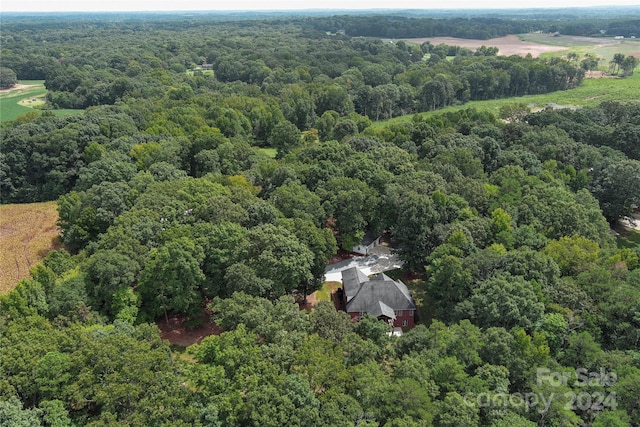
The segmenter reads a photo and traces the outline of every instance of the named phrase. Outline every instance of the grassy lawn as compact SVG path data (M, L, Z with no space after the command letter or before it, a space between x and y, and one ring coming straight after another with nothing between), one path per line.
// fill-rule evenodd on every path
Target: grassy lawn
M7 121L14 120L19 116L36 110L34 108L44 105L44 100L47 90L44 86L44 81L40 80L23 80L18 83L24 85L28 85L31 87L16 89L0 93L0 121ZM80 113L85 110L59 109L61 110L51 110L56 116L67 116Z
M209 70L197 69L197 71L201 72L203 76L214 76L214 72L213 70ZM196 70L192 69L186 71L186 74L190 76L194 76Z
M640 247L640 232L628 228L622 227L617 227L616 229L620 234L616 240L618 248L622 249L625 248L635 248Z
M277 153L277 149L273 148L259 148L258 150L271 158L274 158L275 160Z
M332 296L331 298L332 293L336 291L341 286L341 282L333 281L328 281L323 284L322 288L316 291L316 301L332 301Z
M624 40L618 45L606 45L595 48L593 52L599 57L604 59L600 62L600 67L608 70L610 60L612 60L615 53L621 53L626 56L630 55L639 57L640 47L640 40Z
M0 294L6 294L23 278L29 277L29 269L40 262L50 250L54 249L60 245L56 223L58 216L56 202L46 202L42 203L0 205Z
M640 39L628 39L616 40L612 38L594 38L588 37L562 36L554 37L549 34L522 34L517 36L524 41L532 42L549 45L567 47L565 51L552 52L542 54L541 57L550 57L565 56L570 52L574 52L578 54L579 60L583 59L585 54L594 54L601 58L600 68L606 71L615 53L621 53L625 55L633 55L637 56L640 51Z

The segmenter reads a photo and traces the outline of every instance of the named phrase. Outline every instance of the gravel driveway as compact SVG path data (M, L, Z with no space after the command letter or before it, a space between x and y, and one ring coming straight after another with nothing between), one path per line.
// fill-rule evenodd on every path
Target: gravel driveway
M325 281L334 281L341 282L341 272L346 269L353 267L358 267L364 274L369 275L396 269L402 267L403 263L395 253L393 253L393 249L386 246L381 245L374 248L369 256L356 256L350 259L346 260L327 266L325 273Z

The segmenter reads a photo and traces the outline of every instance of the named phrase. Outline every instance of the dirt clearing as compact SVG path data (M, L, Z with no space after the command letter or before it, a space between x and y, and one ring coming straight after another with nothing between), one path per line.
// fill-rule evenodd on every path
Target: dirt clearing
M22 91L25 91L32 88L38 87L40 85L28 84L17 84L12 87L8 88L4 88L0 89L0 94L12 94L10 95L18 94Z
M205 320L199 325L191 328L188 324L188 319L183 315L175 315L168 318L168 322L164 318L157 321L157 325L161 332L161 338L167 340L172 345L186 348L187 347L194 344L200 344L203 339L211 335L218 335L224 331L211 321L207 314Z

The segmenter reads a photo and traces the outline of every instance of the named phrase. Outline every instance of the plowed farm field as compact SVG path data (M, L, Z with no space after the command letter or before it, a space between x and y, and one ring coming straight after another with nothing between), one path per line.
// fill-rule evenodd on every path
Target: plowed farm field
M435 46L442 44L465 47L474 50L482 46L493 47L498 47L499 50L498 55L515 55L526 56L529 52L533 57L537 57L544 53L566 50L566 46L555 46L526 41L521 40L517 35L510 35L509 36L485 40L464 39L449 37L435 37L427 38L405 39L407 41L420 44L428 41Z
M21 279L29 277L29 270L43 259L50 250L60 247L58 231L56 224L58 217L56 202L47 202L43 203L0 205L0 294L7 294Z

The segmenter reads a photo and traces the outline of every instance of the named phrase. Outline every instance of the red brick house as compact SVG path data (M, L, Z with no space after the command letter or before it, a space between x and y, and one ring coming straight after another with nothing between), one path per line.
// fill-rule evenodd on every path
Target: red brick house
M342 298L342 305L353 320L360 320L365 314L369 314L381 320L386 321L395 328L412 328L415 324L415 318L416 306L405 284L398 280L393 280L382 273L374 275L370 278L355 267L342 271L342 280L343 286L338 295Z

